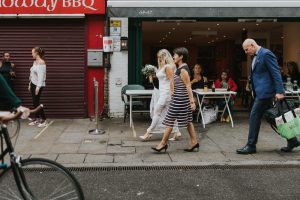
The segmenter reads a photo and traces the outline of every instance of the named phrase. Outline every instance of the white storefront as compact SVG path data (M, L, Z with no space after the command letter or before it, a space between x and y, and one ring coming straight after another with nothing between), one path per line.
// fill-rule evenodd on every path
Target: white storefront
M300 0L292 0L288 1L276 0L254 0L250 1L246 0L217 0L190 0L186 1L180 0L109 0L107 2L107 13L111 20L122 20L121 32L121 36L125 37L129 37L129 19L139 19L143 20L152 19L194 19L218 19L222 20L227 19L243 19L266 19L291 18L296 19L300 17ZM123 116L124 105L121 99L121 88L125 85L131 82L129 77L132 72L128 67L130 58L128 54L129 54L131 50L129 47L128 51L124 51L114 52L111 57L111 69L109 77L109 108L112 116ZM292 41L289 39L285 38L284 42L290 45L297 45L293 49L294 53L288 52L291 48L284 50L284 57L291 56L300 61L299 55L300 49L300 39L295 39L295 36ZM284 34L289 34L291 28L288 28L288 23L284 30ZM300 30L300 26L295 29Z

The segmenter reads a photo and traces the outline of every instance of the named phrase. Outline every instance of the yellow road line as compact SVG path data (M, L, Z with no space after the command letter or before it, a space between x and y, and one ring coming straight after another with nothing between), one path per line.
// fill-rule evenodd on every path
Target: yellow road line
M53 124L54 121L52 119L52 121L48 123L48 125L37 134L34 138L35 139L37 139L48 127L52 124Z

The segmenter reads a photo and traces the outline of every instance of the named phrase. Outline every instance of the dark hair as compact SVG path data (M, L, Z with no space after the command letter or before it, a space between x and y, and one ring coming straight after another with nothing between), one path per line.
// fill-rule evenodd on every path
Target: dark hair
M292 61L288 61L287 64L288 71L290 75L295 74L299 75L297 74L299 74L299 70L298 65L296 62ZM291 72L289 67L289 65L291 68Z
M173 53L178 55L179 56L183 56L182 60L183 62L187 62L188 58L188 50L184 47L181 47L174 49Z
M33 48L36 53L43 59L44 59L45 54L45 50L43 48L39 47L35 47Z
M222 81L222 77L221 77L223 73L226 73L227 77L226 81L230 80L229 79L229 72L226 70L222 70L220 74L220 76L219 80Z
M1 62L2 64L3 65L5 61L4 58L4 57L7 52L10 56L10 53L8 51L4 51L2 55L3 55L3 58Z
M203 77L204 75L204 71L202 65L200 63L196 63L193 68L194 71L194 68L198 65L201 69L200 76ZM194 74L193 73L193 75L194 75Z

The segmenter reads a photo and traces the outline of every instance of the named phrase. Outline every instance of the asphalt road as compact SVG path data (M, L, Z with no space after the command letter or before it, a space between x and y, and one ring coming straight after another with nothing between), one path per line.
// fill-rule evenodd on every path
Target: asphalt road
M77 178L82 186L85 196L87 200L113 200L117 199L128 200L169 199L188 200L192 199L211 200L249 200L295 200L300 199L300 173L299 166L281 167L258 167L254 166L242 167L215 167L211 166L205 167L177 167L152 167L96 168L79 168L71 169L73 173ZM66 186L65 182L53 182L58 174L53 172L43 172L29 171L27 177L31 186L36 186L41 190L35 190L44 196L44 193L52 194L51 185L59 191ZM10 179L0 178L0 200L5 199L22 199L20 198L11 198L11 192L15 186L12 174L9 174ZM71 198L59 197L60 200L73 199ZM55 191L55 196L60 196L61 193ZM15 192L13 196L20 196ZM8 195L10 198L3 198Z
M271 200L279 199L292 200L300 199L300 170L296 167L290 168L266 168L210 169L184 169L162 170L115 170L109 171L95 170L91 170L79 172L74 172L76 176L79 180L83 187L86 199L90 200L107 199L126 199L130 200L137 199L203 199L228 199L232 200L236 199L241 200L251 199L252 200L256 199Z

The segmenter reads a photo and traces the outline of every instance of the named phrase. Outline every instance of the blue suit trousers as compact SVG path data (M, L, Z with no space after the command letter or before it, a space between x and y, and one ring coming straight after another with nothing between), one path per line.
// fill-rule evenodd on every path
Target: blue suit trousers
M272 106L272 102L273 98L263 99L259 99L255 98L252 109L250 115L249 124L248 143L249 146L255 147L257 142L262 119L264 112Z

